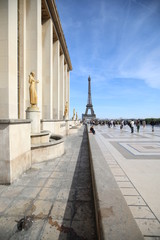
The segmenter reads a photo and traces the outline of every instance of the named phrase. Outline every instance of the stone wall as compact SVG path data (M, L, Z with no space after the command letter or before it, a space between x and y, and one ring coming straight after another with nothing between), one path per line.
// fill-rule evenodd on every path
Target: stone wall
M0 120L0 184L10 184L16 179L24 172L31 167L31 161L30 142L31 142L30 138L30 134L31 128L30 121L24 120L23 121L19 120Z

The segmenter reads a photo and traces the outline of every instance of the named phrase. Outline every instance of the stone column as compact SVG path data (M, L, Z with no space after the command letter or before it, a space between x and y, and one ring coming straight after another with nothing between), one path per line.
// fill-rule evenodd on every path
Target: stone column
M60 119L63 119L64 113L64 108L65 104L64 99L64 56L63 53L60 57Z
M18 59L19 83L19 109L20 119L25 119L26 117L25 111L28 106L26 104L26 97L29 97L28 96L28 82L26 76L26 2L25 0L21 1L21 0L19 2L19 21L18 19L19 31L18 30L19 38L18 55ZM26 90L27 87L27 92ZM27 93L27 96L26 95Z
M18 117L18 113L17 90L17 36L17 0L1 0L0 3L0 118L13 119L17 119Z
M53 119L59 119L59 108L60 110L59 105L60 105L59 102L59 87L60 71L60 44L58 40L53 44L53 94L54 92L53 97Z
M70 111L70 73L71 72L67 71L67 94L68 108L68 120L70 116L69 117L70 113L69 115Z
M38 106L41 112L42 108L42 35L41 14L41 0L27 0L26 3L26 77L27 85L26 90L27 102L27 106L29 106L29 90L28 76L31 71L35 72L35 78L39 80L39 84L37 86Z
M43 24L43 28L42 33L43 33L42 42L42 74L43 78L42 87L42 118L45 119L52 119L53 113L53 81L53 53L53 27L52 22L49 18L49 20Z
M67 93L66 95L67 91L66 92L67 84L67 64L65 64L64 67L64 100L66 103L67 99Z

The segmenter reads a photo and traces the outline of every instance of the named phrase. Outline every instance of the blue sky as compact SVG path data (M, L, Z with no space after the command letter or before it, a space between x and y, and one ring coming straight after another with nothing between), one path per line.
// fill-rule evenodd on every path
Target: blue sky
M160 117L160 106L159 102L160 90L160 0L66 0L56 0L56 3L67 44L73 68L70 74L70 116L72 117L74 107L80 118L85 111L88 98L88 77L90 74L91 80L91 84L92 102L94 110L98 118L131 118Z

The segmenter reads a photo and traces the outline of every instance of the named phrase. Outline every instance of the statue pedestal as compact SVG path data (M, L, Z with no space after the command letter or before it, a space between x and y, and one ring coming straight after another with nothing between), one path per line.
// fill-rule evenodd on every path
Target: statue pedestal
M26 111L26 119L28 119L32 120L31 125L31 133L40 133L40 112L38 108L36 107L28 107Z
M63 120L68 120L68 116L63 116Z

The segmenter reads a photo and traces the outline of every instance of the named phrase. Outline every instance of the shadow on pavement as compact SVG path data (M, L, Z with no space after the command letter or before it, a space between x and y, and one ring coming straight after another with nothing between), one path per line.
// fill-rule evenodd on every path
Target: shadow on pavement
M97 240L96 229L95 217L94 206L92 188L90 168L89 155L89 150L88 141L87 130L85 127L83 134L82 142L77 160L73 158L73 164L76 160L75 172L74 170L72 182L66 207L64 216L61 225L55 222L56 228L60 231L59 240Z

